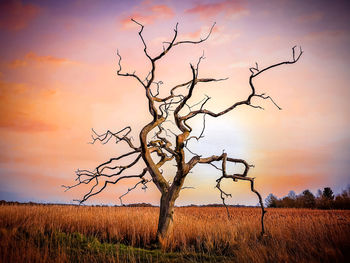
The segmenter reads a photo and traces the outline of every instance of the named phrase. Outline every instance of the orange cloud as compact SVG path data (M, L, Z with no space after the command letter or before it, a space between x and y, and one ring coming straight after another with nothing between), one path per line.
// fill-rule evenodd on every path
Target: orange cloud
M140 7L139 10L124 18L119 22L122 24L123 29L127 29L132 27L136 24L130 20L133 19L143 24L153 24L156 20L169 19L173 17L174 16L174 12L171 8L166 5L156 5L150 6L148 2Z
M229 34L225 33L225 29L224 27L220 27L217 25L215 25L212 30L212 32L210 38L209 44L214 45L218 45L225 44L239 37L241 35L237 32L233 32ZM179 35L179 39L184 40L196 40L202 39L207 36L210 31L210 27L206 26L202 26L199 30L192 32L184 34ZM159 42L159 39L156 40Z
M24 112L19 111L15 111L5 117L1 116L0 123L0 128L2 128L9 129L13 131L24 132L41 132L52 131L57 130L57 127L51 124L47 123L43 122L45 121L36 120L32 118L27 116Z
M10 31L17 31L26 28L33 19L35 19L40 12L41 9L37 6L33 4L25 4L21 2L23 1L17 0L8 1L1 1L0 6L0 28Z
M193 14L197 14L199 15L201 19L205 19L213 17L219 14L220 13L225 13L226 18L227 17L232 17L238 14L246 13L247 9L242 5L242 1L238 0L234 1L228 0L224 1L220 1L222 2L203 4L199 3L199 4L189 9L185 10L185 13Z
M20 112L14 112L11 118L2 118L0 122L0 128L6 128L14 131L25 132L40 132L53 131L57 129L57 127L39 120L32 119L28 119L26 115Z
M9 83L5 82L0 82L0 128L8 129L12 131L27 132L34 132L53 131L57 129L55 125L46 121L42 116L42 112L37 108L40 103L47 100L51 96L50 92L34 92L33 89L24 84Z
M65 64L72 63L72 61L62 58L58 58L53 56L47 55L49 56L40 56L33 52L30 52L25 55L23 59L17 59L10 62L9 65L12 68L17 68L26 66L30 63L36 63L41 64L48 63L54 65L60 65Z
M215 25L212 30L208 44L216 46L216 45L220 45L228 43L237 38L240 37L240 33L236 31L236 32L225 33L226 29L217 25ZM206 37L210 31L210 26L204 26L199 29L199 30L187 33L181 34L178 38L178 39L183 40L192 40L197 41ZM165 41L165 39L161 38L155 40L155 42L158 42Z
M180 36L184 39L198 39L202 36L207 36L210 31L210 27L205 26L207 27L202 27L196 31L185 34L183 34ZM216 25L215 25L212 30L212 34L221 32L222 30L222 28Z

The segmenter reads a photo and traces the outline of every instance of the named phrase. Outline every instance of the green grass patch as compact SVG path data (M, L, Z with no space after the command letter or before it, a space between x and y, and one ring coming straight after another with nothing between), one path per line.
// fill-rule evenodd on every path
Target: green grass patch
M204 253L164 252L158 249L152 249L138 248L118 243L111 243L100 241L97 237L91 236L86 236L77 232L72 233L56 232L43 232L30 233L21 229L17 229L7 230L3 229L0 232L0 242L6 241L7 245L7 249L17 250L25 244L26 250L21 253L28 253L30 249L30 258L41 258L34 253L45 253L46 257L45 261L60 262L227 262L232 260L227 257L206 254ZM28 255L23 255L27 259Z

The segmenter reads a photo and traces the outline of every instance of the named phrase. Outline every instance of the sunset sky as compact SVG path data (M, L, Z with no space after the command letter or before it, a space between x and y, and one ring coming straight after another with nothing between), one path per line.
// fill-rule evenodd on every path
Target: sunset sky
M284 0L262 1L190 1L158 1L154 0L136 1L89 0L63 1L2 1L0 6L0 199L11 201L62 202L69 203L82 197L87 188L81 187L65 192L61 185L74 185L75 169L92 169L102 162L126 151L125 147L111 143L107 145L91 144L91 128L102 133L108 129L116 131L128 125L133 128L133 137L137 140L140 129L150 120L144 90L136 81L117 76L117 48L123 58L122 63L124 72L135 72L144 78L149 69L138 34L139 27L129 20L133 18L145 25L144 36L152 56L162 51L162 42L172 39L175 25L178 21L179 40L198 40L206 35L213 23L217 22L212 34L207 41L198 45L177 46L159 62L157 80L163 80L163 95L173 85L188 81L191 76L189 63L195 63L204 51L205 57L200 68L199 77L230 78L225 81L198 86L192 104L204 98L205 94L212 97L206 107L214 111L222 110L249 94L249 67L258 63L260 68L293 58L291 48L296 45L301 46L305 53L296 64L282 66L262 74L255 82L257 92L270 94L283 110L278 110L271 102L255 99L254 104L263 106L265 110L242 107L219 118L207 118L205 138L198 142L190 142L191 149L205 156L227 152L229 156L244 159L255 166L250 172L264 198L271 192L281 197L293 190L298 193L306 189L313 191L328 186L338 194L350 184L350 74L349 70L350 52L350 5L345 1L300 1ZM216 203L221 202L218 190L213 187L220 173L210 166L198 165L186 180L185 185L195 189L183 189L176 205ZM224 189L234 195L226 203L233 204L256 204L257 200L246 182L230 183L224 183ZM91 199L87 204L119 204L119 196L136 182L131 180L110 187L101 195ZM149 185L148 191L137 189L124 199L124 203L143 202L158 204L160 195L154 186ZM201 116L194 123L194 133L200 133L202 121ZM165 172L171 176L174 169L170 167Z

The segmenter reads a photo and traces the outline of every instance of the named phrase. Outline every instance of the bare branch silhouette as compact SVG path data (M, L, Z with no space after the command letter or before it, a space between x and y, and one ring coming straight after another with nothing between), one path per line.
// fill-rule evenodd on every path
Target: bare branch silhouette
M123 207L124 205L122 199L124 197L129 194L132 190L136 189L138 185L143 184L142 189L146 191L147 187L147 185L146 184L152 180L149 180L142 178L140 181L135 184L132 188L128 188L127 192L126 192L120 196L119 197L120 202Z

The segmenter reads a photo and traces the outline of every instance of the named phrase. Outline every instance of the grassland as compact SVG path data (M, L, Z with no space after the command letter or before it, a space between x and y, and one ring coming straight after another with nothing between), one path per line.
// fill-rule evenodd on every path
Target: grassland
M155 237L157 224L158 208L146 207L95 207L27 205L0 205L0 262L345 262L350 260L350 211L338 210L282 209L268 209L266 216L267 235L260 238L260 210L255 208L230 208L231 219L228 219L224 208L216 207L196 207L176 208L174 226L166 246L163 250L152 249L151 243Z

